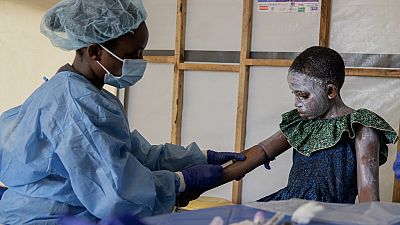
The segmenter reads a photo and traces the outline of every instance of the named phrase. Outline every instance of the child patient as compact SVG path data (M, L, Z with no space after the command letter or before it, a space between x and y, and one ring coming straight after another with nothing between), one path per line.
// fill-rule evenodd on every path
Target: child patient
M379 201L379 166L386 162L388 153L387 144L396 142L397 136L394 130L381 117L366 109L355 110L344 104L340 95L340 91L345 79L345 68L344 63L340 55L332 49L321 47L310 47L296 57L289 69L287 80L295 99L295 109L283 114L280 130L267 139L245 151L246 161L237 162L225 169L222 183L231 179L239 178L263 163L269 168L267 163L293 146L293 163L290 173L287 187L280 190L259 200L259 201L282 200L296 198L336 203L354 203L357 194L360 202L373 201Z
M332 49L320 47L310 47L300 54L289 68L288 81L289 87L294 95L296 109L283 114L280 129L273 137L279 138L285 147L278 149L270 149L271 140L267 139L259 144L271 161L289 147L293 147L293 164L289 175L288 186L271 195L264 197L258 201L280 200L296 198L338 203L354 203L358 193L360 202L379 200L379 166L386 162L388 153L386 144L395 142L397 137L395 132L381 117L366 109L355 110L345 105L341 98L340 91L345 79L345 70L344 63L340 55Z

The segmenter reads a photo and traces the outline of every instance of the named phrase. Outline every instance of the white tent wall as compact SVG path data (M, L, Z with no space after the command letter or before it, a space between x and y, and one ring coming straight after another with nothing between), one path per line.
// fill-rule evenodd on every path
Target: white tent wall
M148 63L144 78L133 87L130 88L127 98L128 102L126 106L131 129L136 129L153 144L158 144L170 142L171 133L172 103L172 92L173 88L172 84L174 68L172 64ZM143 2L148 14L146 22L149 32L149 41L146 49L169 50L175 49L176 13L177 7L176 0L149 0Z
M40 23L43 16L48 9L58 2L58 0L0 0L0 66L1 70L0 81L0 113L23 103L28 96L38 87L44 82L43 77L50 79L57 71L59 68L67 63L72 63L75 55L75 51L71 51L67 52L54 47L46 37L40 33ZM105 88L115 94L116 88L106 85Z
M194 141L203 149L214 149L220 151L233 151L235 143L235 130L238 89L238 73L222 72L185 71L182 131L182 144L186 145ZM396 12L400 9L400 2L393 0L376 1L370 0L357 0L351 1L333 0L332 7L330 46L342 53L399 54L400 48L398 44L400 15ZM170 142L171 121L173 64L149 63L145 76L142 81L130 89L128 115L132 129L137 129L153 144ZM187 12L185 50L226 51L240 51L240 46L243 0L187 0ZM293 108L293 99L286 83L287 67L251 67L250 74L247 121L246 148L253 146L279 129L280 114ZM256 11L257 1L254 0L252 41L251 51L264 52L299 52L312 45L318 45L319 13L263 13ZM363 107L373 110L384 118L397 130L399 126L400 103L397 99L400 93L400 79L395 78L347 77L342 93L345 102L352 107L357 108ZM176 0L143 0L149 15L147 22L150 32L150 38L147 50L175 50ZM268 171L261 167L246 175L243 181L243 202L253 201L278 190L286 185L291 163L291 149L271 163L272 170ZM382 200L391 201L393 181L392 163L394 159L395 146L391 146L388 162L380 169L380 191ZM217 196L231 199L231 183L205 193L208 196Z
M272 13L258 12L258 8L257 1L254 1L253 14L252 50L253 51L284 52L301 52L306 48L314 45L318 45L319 29L319 23L320 13Z
M128 118L131 129L136 129L153 144L158 144L170 142L172 110L171 104L172 94L173 65L165 64L149 64L147 67L145 77L132 88L130 88L129 95L129 101L125 106L128 112Z
M177 4L177 0L144 0L143 2L148 14L146 22L149 32L149 41L146 49L152 49L173 50L175 47L176 18Z
M56 0L34 0L30 1L18 0L0 0L0 66L1 70L0 81L0 113L5 111L22 103L37 87L43 83L43 76L50 78L57 70L61 66L73 59L73 53L60 50L53 47L48 39L40 33L39 28L42 16L49 7L57 2Z
M376 54L380 53L391 54L400 54L399 38L400 30L399 16L400 2L397 0L384 0L380 1L366 0L332 0L332 10L330 38L330 46L341 53L369 53Z
M186 145L194 141L203 149L212 149L218 151L230 151L234 150L237 93L238 79L238 75L234 73L215 73L209 72L189 71L185 75L183 120L182 135L182 144ZM232 184L228 183L205 194L206 195L220 196L230 200L231 196Z
M241 23L242 25L242 10L243 0L220 0L216 1L210 0L189 0L187 1L186 44L186 50L205 50L240 51Z

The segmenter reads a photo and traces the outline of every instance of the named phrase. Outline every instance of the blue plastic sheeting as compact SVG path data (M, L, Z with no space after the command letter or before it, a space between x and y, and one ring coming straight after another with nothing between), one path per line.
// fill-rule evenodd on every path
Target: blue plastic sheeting
M237 223L245 220L249 220L253 221L253 218L256 212L260 211L264 212L265 217L267 220L273 217L275 213L268 211L249 207L240 205L235 205L233 206L226 206L193 211L184 212L165 215L144 218L142 221L149 225L208 225L212 220L215 216L219 216L224 220L224 225L228 225L232 223ZM290 222L290 216L285 216L278 224L280 225L286 222ZM319 223L311 222L310 225L322 225L327 223Z
M378 202L374 201L370 202L355 204L342 204L334 203L316 202L319 206L323 207L323 210L316 213L312 219L313 221L325 224L341 224L364 225L400 225L400 203L384 202ZM281 212L291 216L299 207L314 201L300 199L289 199L291 200L263 202L251 202L246 204L247 206L261 209L274 212Z

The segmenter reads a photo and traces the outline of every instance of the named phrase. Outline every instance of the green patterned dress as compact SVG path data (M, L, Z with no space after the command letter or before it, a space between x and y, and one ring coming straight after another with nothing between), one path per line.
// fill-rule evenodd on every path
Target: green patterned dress
M289 175L288 186L274 193L259 200L260 201L283 200L294 198L304 199L336 203L354 203L357 195L357 169L355 149L355 126L360 125L377 129L380 139L381 146L379 152L379 161L380 165L386 162L388 154L388 148L386 144L395 143L397 138L396 133L385 120L369 110L364 109L360 109L347 115L329 119L309 120L301 118L297 110L290 111L282 115L282 121L280 125L281 130L293 148L293 164Z

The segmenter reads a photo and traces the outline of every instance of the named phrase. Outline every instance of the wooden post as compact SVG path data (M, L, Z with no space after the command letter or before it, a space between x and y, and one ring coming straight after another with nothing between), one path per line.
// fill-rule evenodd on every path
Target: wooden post
M354 76L373 77L383 77L400 78L400 69L389 69L369 68L346 68L346 75L349 76Z
M331 8L331 0L321 0L321 10L320 23L319 42L319 46L328 47L329 47L329 40L330 28Z
M395 177L394 177L393 194L392 198L392 202L400 202L400 184L399 180ZM397 143L397 153L400 153L400 140L398 140ZM400 132L400 124L399 126L399 134Z
M251 47L252 17L253 17L253 0L243 0L243 8L242 29L241 46L240 55L239 78L238 92L237 111L236 127L235 144L235 151L239 152L243 151L245 147L246 127L246 123L248 100L249 72L249 66L245 64L250 55ZM232 202L236 204L240 204L242 200L242 181L233 181Z
M174 72L173 85L172 115L171 141L171 143L180 145L181 143L182 114L183 108L183 100L184 70L180 69L180 64L184 62L185 35L186 29L186 20L187 4L187 0L177 0L177 12L176 29L175 52Z
M288 67L292 64L293 60L287 59L246 59L245 62L246 65L251 66L262 66L279 67Z

